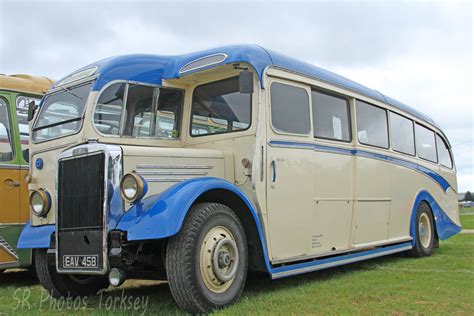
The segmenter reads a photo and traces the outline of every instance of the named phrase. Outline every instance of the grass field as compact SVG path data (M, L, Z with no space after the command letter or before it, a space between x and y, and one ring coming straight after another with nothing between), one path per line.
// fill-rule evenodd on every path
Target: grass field
M460 217L463 229L474 229L474 207L469 207L471 208L461 208L460 211Z
M430 258L414 259L398 255L276 281L270 281L266 275L253 274L249 276L246 288L239 302L229 308L215 313L224 315L243 314L332 314L382 314L387 315L428 314L439 314L474 315L474 234L464 234L442 242L440 247ZM8 272L0 276L0 313L43 314L124 314L133 310L137 314L182 314L175 305L166 283L143 281L128 281L119 288L110 289L99 298L89 298L84 301L67 303L50 300L27 272ZM132 306L138 298L136 309ZM123 297L127 303L123 306Z

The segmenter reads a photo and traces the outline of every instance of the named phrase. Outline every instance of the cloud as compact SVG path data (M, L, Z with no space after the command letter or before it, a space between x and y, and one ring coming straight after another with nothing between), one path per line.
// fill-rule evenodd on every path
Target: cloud
M0 73L30 73L58 78L82 66L109 56L132 53L176 54L232 43L255 43L334 71L411 105L433 117L443 127L453 145L474 139L474 122L472 87L472 4L466 1L436 2L385 1L277 2L218 1L213 2L113 1L18 1L0 0ZM473 159L473 143L454 147L455 159L458 166L460 191L474 190Z

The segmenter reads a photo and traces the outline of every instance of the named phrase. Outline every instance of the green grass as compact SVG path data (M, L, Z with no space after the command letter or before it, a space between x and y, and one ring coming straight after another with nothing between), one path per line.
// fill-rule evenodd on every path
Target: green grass
M470 207L468 208L460 208L460 218L463 230L464 229L474 229L474 207Z
M279 315L294 314L324 314L337 315L342 314L411 315L415 314L436 315L474 315L474 235L457 235L442 243L431 257L418 259L407 258L402 255L391 256L342 267L275 281L270 281L265 274L250 274L243 294L239 302L232 306L216 313L225 315L244 314L275 314ZM26 272L10 272L0 276L0 313L14 313L22 294L31 295L23 307L15 311L24 314L117 314L126 314L122 309L108 310L104 303L106 299L120 299L124 289L125 295L148 298L147 314L182 314L173 301L166 283L143 281L128 281L118 289L110 289L104 294L101 306L98 298L87 300L87 308L77 311L60 310L50 305L50 301L41 303L42 291ZM136 314L144 311L140 309Z

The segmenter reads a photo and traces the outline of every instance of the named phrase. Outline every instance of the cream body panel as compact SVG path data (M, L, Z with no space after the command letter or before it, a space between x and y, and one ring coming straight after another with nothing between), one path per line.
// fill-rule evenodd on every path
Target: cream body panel
M351 238L353 211L354 181L354 171L355 157L348 155L323 152L315 150L313 154L314 182L314 212L312 222L313 231L312 238L312 254L325 253L329 251L337 251L349 249L351 245ZM331 146L348 149L353 149L352 144L339 142L316 139L315 144L320 145Z
M198 177L208 177L225 178L225 164L224 153L220 150L193 149L177 148L146 148L138 146L122 146L123 152L124 174L130 172L135 171L147 181L149 187L147 196L153 195L161 192L168 188L174 184L190 179Z
M354 244L371 242L376 241L385 241L388 237L388 232L391 198L391 164L387 162L368 157L356 156L355 199L354 218L355 216L354 238L353 240ZM379 150L365 146L358 146L373 152L377 152Z

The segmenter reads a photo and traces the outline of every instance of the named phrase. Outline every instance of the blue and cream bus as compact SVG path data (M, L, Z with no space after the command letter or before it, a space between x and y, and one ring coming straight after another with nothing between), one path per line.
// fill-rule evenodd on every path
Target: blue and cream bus
M234 45L177 56L133 55L109 58L87 66L58 81L46 95L32 125L29 187L30 193L31 220L22 233L18 247L34 249L37 272L41 283L55 297L88 295L110 285L117 286L127 279L139 278L167 280L176 303L187 312L202 313L233 304L242 293L248 270L265 271L273 280L400 252L405 252L415 257L429 256L440 242L460 232L457 198L456 171L447 137L431 118L394 99L328 71L255 45Z

